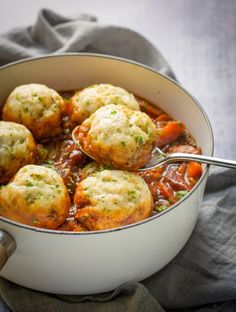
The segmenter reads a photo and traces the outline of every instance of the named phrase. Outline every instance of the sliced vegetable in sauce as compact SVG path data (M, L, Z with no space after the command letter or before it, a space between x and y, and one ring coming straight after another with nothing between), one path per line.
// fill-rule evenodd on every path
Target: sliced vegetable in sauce
M41 164L56 170L61 176L69 191L72 204L66 221L57 229L68 231L86 231L89 229L78 221L75 217L80 207L73 205L73 200L75 193L76 187L80 181L97 171L107 169L98 163L94 165L91 160L84 154L80 150L73 141L71 137L71 132L76 125L69 118L71 110L71 99L75 92L61 92L65 106L65 110L62 120L62 134L51 138L42 140L37 142L37 164ZM202 175L202 167L200 163L192 161L188 162L181 162L164 165L154 169L143 172L137 172L146 182L152 195L154 204L153 209L153 214L161 213L186 196ZM142 111L146 113L151 117L157 128L158 132L158 137L156 145L161 148L164 152L175 153L179 152L183 153L200 154L200 149L184 124L180 121L174 120L160 108L152 105L146 100L136 97ZM34 176L34 182L29 179L25 182L28 189L33 188L42 177L38 176ZM136 192L132 189L128 191L128 197L130 202L135 203L139 198ZM41 199L43 195L40 193L36 196L28 196L24 199L28 204ZM138 146L142 145L145 139L140 135L136 135L131 138ZM118 144L121 150L125 150L127 146L127 142L120 137ZM82 137L87 135L88 129L86 126L80 127ZM117 110L111 110L112 118L117 118ZM53 187L58 193L62 192L57 184ZM38 221L36 217L33 223L37 226ZM24 112L28 111L27 106L24 106ZM45 101L40 96L39 101ZM0 184L0 189L5 186ZM131 123L129 127L135 127ZM107 194L103 194L102 196L105 198ZM108 212L110 207L106 207ZM89 106L90 101L86 102ZM91 164L91 170L88 169ZM151 134L147 133L147 137ZM86 171L86 164L88 167Z

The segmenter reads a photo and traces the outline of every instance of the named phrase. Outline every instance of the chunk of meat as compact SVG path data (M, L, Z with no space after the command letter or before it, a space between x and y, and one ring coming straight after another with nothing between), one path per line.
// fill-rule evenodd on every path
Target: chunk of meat
M199 147L195 147L190 145L182 145L178 144L180 145L174 145L169 147L167 151L169 153L184 153L197 154L201 154L201 149Z

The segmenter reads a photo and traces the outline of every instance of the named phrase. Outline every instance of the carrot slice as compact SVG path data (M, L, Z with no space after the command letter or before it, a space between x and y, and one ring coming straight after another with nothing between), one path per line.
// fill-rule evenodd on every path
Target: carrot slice
M202 167L200 163L192 161L191 161L188 163L187 170L188 177L194 178L195 179L200 177L202 173Z
M157 141L157 146L161 147L167 144L169 144L173 142L183 133L184 127L182 123L177 121L170 121L162 128L160 128L158 129L159 133L159 137Z
M146 101L140 98L135 98L138 100L141 110L147 114L152 118L155 118L162 114L162 110L157 107L156 107L152 105Z
M165 121L170 121L171 119L171 117L166 114L162 113L164 114L162 114L155 119L156 122Z

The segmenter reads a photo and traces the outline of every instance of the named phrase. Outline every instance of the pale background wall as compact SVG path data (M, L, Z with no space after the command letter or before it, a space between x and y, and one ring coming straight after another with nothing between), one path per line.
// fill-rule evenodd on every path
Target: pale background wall
M0 34L14 27L31 25L35 21L39 8L49 8L67 16L75 16L82 12L97 16L100 22L129 27L139 32L148 38L157 46L173 68L179 80L200 102L209 116L213 127L215 138L215 156L228 157L236 159L236 146L235 142L236 130L236 22L236 1L232 0L151 0L121 0L117 1L107 0L35 0L0 0Z

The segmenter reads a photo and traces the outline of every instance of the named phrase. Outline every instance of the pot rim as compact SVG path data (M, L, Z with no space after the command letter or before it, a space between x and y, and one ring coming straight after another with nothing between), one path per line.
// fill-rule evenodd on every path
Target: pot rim
M0 67L0 71L4 70L10 67L20 64L26 63L43 59L58 58L62 57L73 56L77 57L80 56L100 58L108 59L116 61L119 61L141 67L158 75L174 84L184 92L188 96L191 98L201 112L206 123L209 131L210 137L210 156L214 155L213 154L214 148L214 140L212 128L208 117L205 111L200 103L196 99L192 94L183 87L175 80L167 76L148 66L138 62L124 58L105 54L92 53L80 52L75 52L71 53L67 53L49 54L41 56L27 58L4 65ZM210 165L207 165L202 175L198 181L195 185L189 192L189 193L176 203L169 208L162 212L141 221L137 222L127 225L105 230L94 231L74 232L57 230L53 230L41 228L34 227L29 225L22 224L18 222L0 216L0 220L9 224L28 230L50 234L65 235L83 235L81 236L88 235L111 233L114 232L127 230L134 227L150 222L156 219L161 217L176 208L189 198L192 194L201 184L207 175L209 170Z

